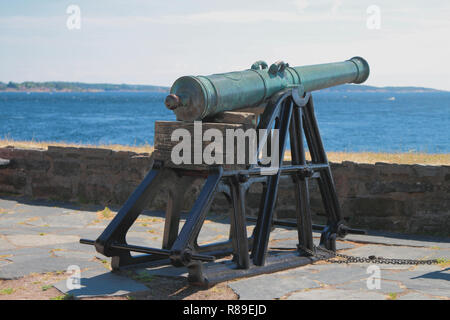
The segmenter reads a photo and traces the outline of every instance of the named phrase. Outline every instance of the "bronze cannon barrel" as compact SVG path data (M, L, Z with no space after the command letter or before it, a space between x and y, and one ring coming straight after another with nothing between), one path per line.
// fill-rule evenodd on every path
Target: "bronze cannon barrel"
M368 63L362 57L353 57L347 61L296 67L291 67L287 64L280 61L273 64L269 67L264 61L256 61L249 70L204 76L183 76L176 80L172 86L170 92L165 101L165 105L176 114L177 120L193 121L203 119L225 111L229 111L262 106L275 93L286 88L297 87L303 92L309 92L347 83L363 83L368 77L370 72Z

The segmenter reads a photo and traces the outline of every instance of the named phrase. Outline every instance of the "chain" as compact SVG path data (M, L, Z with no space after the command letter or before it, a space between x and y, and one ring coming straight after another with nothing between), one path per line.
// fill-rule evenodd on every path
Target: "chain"
M436 259L423 260L413 259L404 259L386 258L373 256L365 257L358 257L341 254L335 252L321 247L314 246L314 251L300 245L298 245L299 248L312 256L315 256L328 262L335 263L364 263L385 264L414 265L437 264L440 262ZM320 251L327 253L327 255L319 253ZM341 260L336 260L336 258L341 258ZM328 256L331 255L331 257Z

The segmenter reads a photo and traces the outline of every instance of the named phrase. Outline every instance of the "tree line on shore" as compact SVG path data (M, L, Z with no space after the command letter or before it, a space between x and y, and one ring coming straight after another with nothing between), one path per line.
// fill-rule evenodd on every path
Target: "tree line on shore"
M167 92L169 88L161 86L145 85L116 84L94 84L75 82L60 82L56 81L48 82L36 82L28 81L19 83L10 81L9 83L0 82L0 91L70 91L74 92L93 91L140 91L163 92Z

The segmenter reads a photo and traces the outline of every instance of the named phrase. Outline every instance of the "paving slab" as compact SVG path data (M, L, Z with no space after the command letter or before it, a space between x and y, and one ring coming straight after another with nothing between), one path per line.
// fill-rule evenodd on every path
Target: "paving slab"
M44 224L50 225L54 227L65 227L70 226L73 228L82 228L87 225L94 222L94 220L98 219L95 213L74 211L73 213L67 214L58 215L46 217L43 218Z
M79 238L76 236L68 235L64 235L42 234L44 235L36 234L18 234L14 235L9 235L5 237L11 243L16 246L41 246L53 244L54 245L71 242L79 241Z
M24 218L16 215L10 214L3 214L1 215L0 216L0 229L7 229L11 228L11 226L18 224L24 221Z
M450 257L448 249L433 249L422 247L390 246L369 244L342 252L347 255L367 258L372 255L379 257L402 259L420 259L418 260L430 259L446 257ZM380 264L380 269L410 269L413 265L404 264L406 265L400 264L401 265L393 264ZM364 265L363 263L358 265Z
M302 291L291 294L288 298L288 300L384 300L387 298L384 294L372 291L364 290L354 290L334 289L330 288L330 289L325 288L323 289L319 289Z
M373 291L386 294L393 293L400 293L405 291L406 289L401 287L398 281L393 281L380 279L380 287L370 290ZM348 283L342 284L336 286L337 289L354 290L369 290L367 284L367 279L359 279L361 280L353 281Z
M289 230L278 228L276 228L272 233L271 231L270 239L272 240L291 239L298 237L297 231L293 230Z
M292 269L286 271L244 279L233 281L229 286L243 299L271 299L280 298L293 292L302 289L310 289L319 287L321 285L334 285L367 278L367 272L366 268L355 266L348 266L340 264L332 265L327 265L320 264L316 265L309 265ZM263 285L258 285L263 282Z
M162 244L162 236L160 236L148 234L149 235L131 236L127 236L126 239L127 243L135 245L137 245L156 248L161 248ZM149 237L153 237L157 239L154 239Z
M395 258L416 259L423 258L429 255L430 250L426 248L416 247L385 246L383 245L365 245L345 252L350 255L360 256L364 256L366 257L372 255L388 258Z
M6 250L14 249L17 247L15 246L5 239L0 238L0 255L2 255L1 251L2 252Z
M19 263L32 261L33 260L43 258L51 258L51 254L50 250L37 247L33 247L31 248L25 248L18 250L13 250L6 252L9 256L9 260Z
M418 292L438 297L443 297L450 298L450 268L443 269L432 271L400 271L402 272L388 271L382 272L381 276L383 279L396 280L401 282L407 288Z
M297 276L289 272L278 272L276 273L267 275L257 276L232 282L229 285L241 300L267 300L280 298L290 292L302 289L315 288L320 286L317 282L311 279L308 279L306 275L302 276Z
M41 273L62 271L66 271L69 266L76 265L82 269L86 268L94 270L107 270L100 263L82 260L74 258L66 259L67 258L45 257L38 257L24 261L10 263L0 268L0 279L13 279L22 277L34 273Z
M0 260L0 268L7 265L11 263L10 261L6 260Z
M404 295L402 295L396 298L396 300L439 300L438 298L432 297L416 292L411 292Z
M65 227L53 227L48 225L44 225L36 226L24 224L16 224L5 230L5 229L0 228L0 234L4 235L31 234L61 234L68 233L69 235L73 235L73 228Z
M82 238L94 240L98 238L101 234L103 230L103 229L90 228L84 227L86 228L72 228L62 229L58 231L52 232L59 235L75 235L79 238Z
M65 209L63 208L52 206L33 205L23 204L19 204L13 208L13 212L19 216L20 216L24 218L37 217L47 217L59 215L63 213Z
M0 199L0 208L8 210L14 208L18 203L18 202L14 200Z
M313 265L310 265L303 267L298 268L291 271L294 274L300 274L298 273L306 274L309 278L317 281L323 284L328 285L335 285L358 280L365 279L368 277L367 266L361 266L350 264L317 264Z
M94 254L96 253L95 247L91 245L82 244L77 241L78 242L68 243L58 244L53 246L52 249L61 250L75 251L79 251L88 252Z
M108 225L111 221L112 220L102 219L104 220L96 221L94 222L85 226L85 228L89 228L101 230L104 230Z
M345 237L346 240L364 243L384 244L388 245L420 247L433 247L450 248L450 238L443 238L439 239L434 237L429 236L409 235L404 235L391 233L381 232L370 232L366 235L362 235L350 234Z
M150 276L159 276L179 278L186 278L188 277L188 273L187 268L182 267L178 268L171 265L170 266L170 261L166 260L163 263L165 262L165 265L158 265L157 266L158 262L155 267L144 268L140 268L136 269L136 272L142 274L146 274ZM208 263L204 265L207 267Z
M144 285L127 277L122 276L109 272L99 272L85 276L82 274L80 281L81 288L77 289L67 288L67 280L60 281L53 286L63 293L71 295L76 298L103 296L120 296L139 292L148 291L149 289Z
M28 255L36 253L47 252L50 250L45 246L38 246L34 247L24 247L12 249L4 251L5 254L11 254L15 256ZM49 246L49 248L53 248L53 246Z
M443 248L445 249L440 248L439 249L435 249L431 250L428 251L426 257L429 259L440 258L444 258L450 259L450 249L448 248Z
M74 259L82 261L83 260L90 261L99 255L97 253L95 250L90 250L90 252L83 251L79 251L59 250L57 249L52 251L51 255L55 257L62 257L68 259ZM102 256L102 259L105 259L107 257Z
M299 237L297 231L291 228L276 228L271 232L270 239L276 240L281 239L295 238ZM313 238L315 238L320 239L321 233L313 231L312 236L313 234Z
M151 233L153 229L154 230L163 230L163 226L157 224L149 223L144 226L135 223L132 226L129 230L129 232L147 232Z
M21 221L17 224L23 225L27 227L37 227L45 225L47 225L44 219L44 217L25 217L20 214L16 214L15 217L20 219Z
M270 242L270 247L274 248L278 247L283 248L296 248L298 243L298 238L293 238L295 239L282 239L275 241ZM355 247L355 245L351 243L339 241L336 241L336 249L339 250L345 250L350 249ZM314 238L313 240L315 245L318 246L320 242L320 238Z

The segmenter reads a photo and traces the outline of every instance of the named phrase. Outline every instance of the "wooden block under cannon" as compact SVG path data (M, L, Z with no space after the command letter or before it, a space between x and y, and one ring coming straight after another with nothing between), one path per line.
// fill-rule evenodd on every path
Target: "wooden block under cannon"
M238 112L229 111L217 114L211 118L203 120L206 122L220 123L239 124L245 125L249 127L256 128L257 122L257 118L255 112Z
M235 143L235 138L232 147L234 155L233 163L226 163L226 153L227 147L226 140L227 129L237 130L241 129L245 131L256 128L256 116L251 113L229 112L224 112L213 119L214 122L201 122L201 128L202 148L196 148L194 144L194 122L174 121L155 121L154 155L155 159L164 161L165 166L172 167L194 169L208 169L209 165L203 162L203 154L206 147L213 142L209 141L203 141L203 135L207 129L216 129L220 131L223 138L223 148L213 154L221 159L223 159L221 163L225 169L233 170L246 168L249 161L249 146L246 138L245 164L237 164L237 147ZM190 135L191 160L189 164L176 164L172 162L172 151L175 146L179 144L181 140L172 141L171 136L176 129L186 129ZM202 159L202 163L195 163L194 158Z

